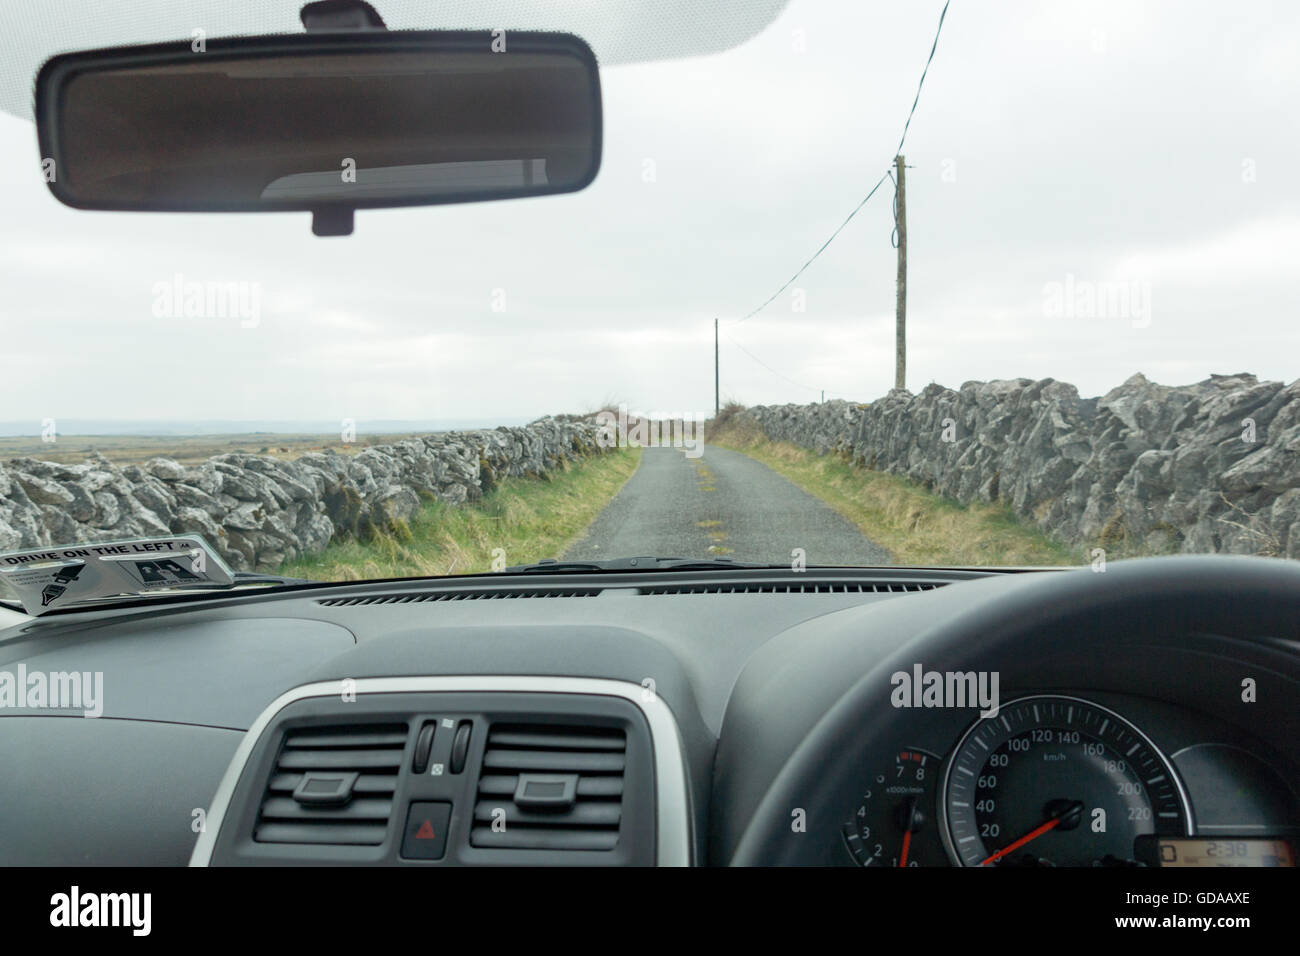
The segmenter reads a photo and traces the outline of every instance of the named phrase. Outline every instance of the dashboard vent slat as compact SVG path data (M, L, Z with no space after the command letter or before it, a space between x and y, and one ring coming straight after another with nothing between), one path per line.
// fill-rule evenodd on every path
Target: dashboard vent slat
M401 752L353 750L343 751L325 751L312 750L304 752L300 751L283 754L278 767L288 770L315 769L323 770L336 769L369 769L398 768L401 763Z
M623 792L623 781L621 777L589 777L580 777L577 786L577 796L621 796ZM516 791L518 784L518 776L485 775L480 779L478 790L480 795L512 796Z
M294 746L301 749L379 747L399 747L404 746L407 735L404 727L400 732L388 732L324 733L308 735L303 734L295 737Z
M626 768L626 732L617 728L531 724L498 724L490 727L477 788L470 842L475 848L562 851L610 851L617 846L623 818L624 775ZM517 797L524 805L515 802L524 777L526 787L534 775L550 780L563 779L569 795L552 807L529 798L531 794Z
M886 581L872 582L833 581L811 581L792 584L769 582L748 582L715 584L707 582L687 583L672 585L646 585L639 588L640 594L650 596L698 594L748 594L761 593L784 594L875 593L907 593L933 590L949 582Z
M490 600L536 598L562 598L595 597L601 594L603 588L561 588L467 589L391 594L370 594L351 597L317 599L317 604L328 607L346 607L389 604L400 604L476 600Z
M254 835L255 842L332 845L378 845L383 842L393 813L393 802L408 736L405 724L362 725L295 729L286 733L260 807ZM346 791L338 802L320 805L294 795L308 777L333 781L343 778Z
M514 751L501 750L488 752L484 759L484 767L492 770L507 769L516 769L537 772L623 772L624 760L621 752L616 754L602 752L592 753L569 751L563 752L522 750Z
M509 747L533 749L554 748L570 749L577 748L600 751L608 750L622 752L625 748L625 743L622 739L603 735L583 735L575 734L565 738L558 738L552 733L524 730L512 731L505 730L494 733L492 740L500 747Z
M551 815L546 811L522 809L508 801L481 801L475 805L475 821L491 823L495 815L501 817L507 826L518 823L538 823L549 826L554 822ZM617 826L621 817L621 808L617 802L593 802L577 803L565 816L565 825L600 825Z
M378 798L368 799L355 798L346 805L334 808L330 812L331 821L336 820L356 821L361 820L379 820L386 823L391 809L391 799ZM263 820L282 820L305 821L319 818L320 810L302 806L290 797L277 797L265 800L261 811Z
M368 773L361 773L351 791L357 795L392 792L392 778L384 775ZM269 792L280 793L292 793L301 783L305 775L300 772L291 772L287 773L277 773L272 776L267 788Z
M311 823L298 824L260 824L255 837L256 842L267 843L317 844L340 845L378 845L382 842L387 825L347 825Z
M542 829L517 827L510 831L494 832L489 828L476 826L470 839L473 846L484 848L554 850L572 851L576 850L603 851L611 850L617 845L618 831L549 831Z

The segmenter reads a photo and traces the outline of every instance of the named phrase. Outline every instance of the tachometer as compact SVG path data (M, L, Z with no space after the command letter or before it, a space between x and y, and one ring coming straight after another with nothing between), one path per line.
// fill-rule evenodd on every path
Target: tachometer
M934 816L940 761L935 755L913 748L906 748L897 752L891 765L881 768L874 774L853 817L844 827L845 840L851 854L861 866L912 867L940 865L944 862L938 841L934 839L936 827Z
M965 733L947 766L940 805L944 843L953 861L963 865L1096 866L1135 865L1134 841L1143 834L1190 835L1192 819L1185 794L1169 761L1141 731L1115 713L1092 702L1064 696L1043 695L1020 698L1003 706L995 717L981 719Z

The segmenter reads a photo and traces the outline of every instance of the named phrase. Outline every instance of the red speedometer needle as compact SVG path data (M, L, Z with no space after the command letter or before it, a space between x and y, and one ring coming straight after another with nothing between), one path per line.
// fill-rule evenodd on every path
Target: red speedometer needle
M1053 829L1069 818L1082 810L1083 806L1082 802L1076 801L1067 805L1053 817L982 861L979 865L984 866L994 862Z

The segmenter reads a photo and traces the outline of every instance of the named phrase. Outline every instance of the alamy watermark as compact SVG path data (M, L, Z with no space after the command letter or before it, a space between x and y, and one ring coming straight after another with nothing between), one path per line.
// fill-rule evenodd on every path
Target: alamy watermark
M1071 273L1067 273L1063 281L1047 282L1043 288L1043 311L1046 318L1085 319L1129 319L1133 328L1148 328L1151 323L1151 283L1141 280L1109 281L1091 281L1078 279Z
M686 458L698 458L703 454L705 412L665 412L629 412L626 405L620 405L617 414L605 409L595 416L599 429L596 439L600 447L679 447L685 449Z
M158 318L198 318L239 319L241 328L256 328L260 323L261 283L245 281L189 281L180 273L176 273L170 281L159 281L152 286L152 314Z
M85 892L77 885L72 885L67 893L54 893L50 899L51 910L49 920L51 926L57 928L129 928L136 937L150 935L152 894L148 892Z
M0 709L23 709L80 710L86 718L99 718L103 712L103 672L29 671L24 663L19 663L15 672L0 669Z
M980 716L986 718L996 717L999 711L999 671L982 671L950 672L925 671L922 665L918 663L913 665L912 671L896 671L890 677L894 689L890 694L891 704L897 708L950 708L955 709L980 708Z

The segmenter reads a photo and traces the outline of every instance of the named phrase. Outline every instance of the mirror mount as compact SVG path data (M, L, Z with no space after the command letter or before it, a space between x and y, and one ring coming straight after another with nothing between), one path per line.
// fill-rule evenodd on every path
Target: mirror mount
M317 0L302 6L300 18L306 32L347 31L352 32L386 30L386 24L372 5L364 0ZM354 231L355 211L354 207L330 206L312 210L312 233L318 237L350 236Z
M335 206L322 207L312 210L312 233L318 237L345 236L352 234L354 227L354 214L355 210L352 206Z
M305 5L300 12L300 19L307 32L318 32L332 30L362 31L387 29L385 23L372 5L364 0L317 0Z

